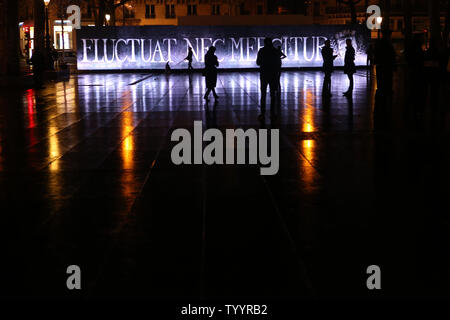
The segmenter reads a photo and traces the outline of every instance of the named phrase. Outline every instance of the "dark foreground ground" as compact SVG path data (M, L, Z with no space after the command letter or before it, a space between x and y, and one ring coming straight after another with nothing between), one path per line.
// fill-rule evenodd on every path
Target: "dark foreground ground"
M172 164L170 135L174 128L193 128L193 120L202 120L205 128L260 128L258 73L221 73L218 84L219 103L206 108L202 99L204 80L201 75L93 74L72 77L68 82L51 83L43 90L3 91L0 96L0 208L2 224L1 295L5 297L103 297L137 297L158 299L243 298L261 299L306 298L377 298L450 297L450 226L449 205L450 157L447 104L439 98L437 107L428 108L419 120L411 120L411 110L401 87L396 86L393 103L380 113L375 112L375 85L364 71L357 71L353 100L342 97L348 81L341 71L333 75L333 96L329 100L321 98L322 73L290 71L283 75L280 117L273 121L267 118L265 128L280 128L280 172L275 176L261 176L257 166L176 166ZM73 292L66 289L66 268L74 263L82 269L82 291ZM381 266L383 290L375 292L366 289L366 268L373 264Z

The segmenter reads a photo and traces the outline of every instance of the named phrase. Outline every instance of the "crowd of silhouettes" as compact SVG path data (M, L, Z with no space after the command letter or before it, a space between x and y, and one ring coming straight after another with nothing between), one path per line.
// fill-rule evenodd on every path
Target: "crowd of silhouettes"
M440 87L440 81L447 78L448 50L442 39L431 39L429 46L425 51L423 34L414 34L411 40L407 42L405 50L405 59L407 66L406 80L409 84L409 94L407 98L411 103L414 113L421 115L428 96L433 104L438 97L436 90ZM269 88L271 101L270 106L271 117L275 117L280 105L281 95L281 80L282 60L288 57L282 51L281 46L275 47L271 38L267 37L264 41L264 46L258 51L256 63L259 67L260 77L261 98L260 105L261 111L259 118L264 119L266 112L266 105L267 89ZM376 72L377 91L376 98L385 104L393 94L393 77L397 67L397 57L391 39L391 31L383 29L383 37L370 44L367 49L367 66L371 73L374 68ZM208 102L211 91L216 100L219 98L215 90L217 82L217 68L219 64L219 60L215 54L216 47L210 46L204 58L205 66L203 70L207 90L203 98ZM339 56L334 53L330 40L326 40L322 49L324 79L322 93L324 97L331 97L331 77L334 70L334 61ZM355 60L356 52L351 39L347 39L344 61L344 73L348 76L349 87L343 94L348 97L352 97L354 86L354 75L356 71ZM54 60L39 50L35 50L31 60L33 67L34 80L36 87L42 87L44 70L49 69L48 62ZM188 63L188 71L193 70L192 64L193 60L193 49L189 46L187 55L185 59ZM165 67L165 73L170 74L172 70L168 61Z
M339 56L334 54L333 47L332 49L330 40L326 40L322 49L323 67L324 77L323 88L322 93L324 97L331 97L331 76L334 70L334 60ZM344 60L344 72L348 77L349 81L349 85L348 90L343 93L346 96L351 97L353 92L354 85L354 81L353 76L356 72L355 58L356 52L352 44L352 40L347 38L346 43L346 50Z

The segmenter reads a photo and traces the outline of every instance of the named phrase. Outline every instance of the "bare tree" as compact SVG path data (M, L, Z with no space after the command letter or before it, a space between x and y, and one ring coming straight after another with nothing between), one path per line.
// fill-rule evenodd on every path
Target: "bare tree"
M116 9L121 6L125 6L126 3L133 1L134 0L84 0L90 7L93 12L96 26L103 26L105 21L105 15L108 14L111 16L110 25L115 26L116 22Z
M41 0L34 0L33 5L34 3L34 14L33 12L34 20L34 41L33 39L35 51L36 50L44 50L45 44L45 9L44 2Z
M445 12L447 13L446 17L444 30L443 35L444 43L447 47L448 46L450 27L450 0L444 0L444 2Z
M2 10L0 12L0 56L2 57L0 60L0 74L5 75L13 75L19 73L19 33L17 25L18 25L18 5L17 1L0 1Z
M390 30L390 26L391 6L391 1L389 0L380 0L380 4L382 11L383 19L382 26L382 30Z
M441 35L440 14L440 1L438 0L428 0L429 9L430 29L431 41L432 41L436 43L440 43L441 38L442 39Z
M358 22L357 20L356 5L362 1L360 0L337 0L338 2L343 4L349 7L351 16L351 23L353 24L357 24Z
M405 43L407 43L411 40L412 34L412 14L411 1L409 0L404 0L402 1L404 12L404 16L405 26L404 31Z

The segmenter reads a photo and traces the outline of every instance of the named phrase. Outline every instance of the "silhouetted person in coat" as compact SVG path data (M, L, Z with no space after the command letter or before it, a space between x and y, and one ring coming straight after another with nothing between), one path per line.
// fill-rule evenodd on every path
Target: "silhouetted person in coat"
M170 74L171 72L171 68L169 62L167 62L165 66L165 72L166 74Z
M374 62L374 44L371 42L369 45L369 46L366 51L367 57L366 63L367 71L368 76L369 74L372 75Z
M377 87L380 94L385 95L392 95L393 73L395 69L396 54L391 42L391 30L384 30L382 39L377 40L375 47L375 60L377 79Z
M33 66L33 72L34 86L37 88L42 88L43 86L43 77L45 69L46 62L45 57L41 51L36 49L33 53L31 60L30 60Z
M193 51L191 47L189 47L188 50L188 54L186 58L184 59L188 61L188 71L193 70L192 64L193 58Z
M323 89L322 94L326 96L331 96L331 75L334 69L334 61L338 55L334 55L331 46L330 40L326 40L324 46L321 51L323 60L323 71L325 75L324 78Z
M281 64L280 54L276 48L274 48L271 38L265 38L264 43L264 47L260 49L258 53L256 62L260 69L261 95L261 112L260 119L264 118L265 114L266 106L266 101L267 87L269 86L270 90L271 100L271 114L274 115L275 109L275 103L277 95L279 80L279 75Z
M373 43L370 43L369 46L366 51L367 56L366 65L369 69L371 69L373 65L374 61L374 47Z
M218 99L218 95L216 94L215 89L217 81L217 68L219 65L218 59L215 53L216 49L214 46L210 46L205 56L205 68L204 72L207 90L204 96L205 101L209 101L209 95L212 90L215 99Z
M347 74L349 81L349 86L348 90L344 93L344 95L349 96L351 96L353 91L354 83L353 76L355 72L356 74L356 67L354 62L355 60L355 50L352 45L352 40L347 38L346 43L346 51L344 59L344 73Z

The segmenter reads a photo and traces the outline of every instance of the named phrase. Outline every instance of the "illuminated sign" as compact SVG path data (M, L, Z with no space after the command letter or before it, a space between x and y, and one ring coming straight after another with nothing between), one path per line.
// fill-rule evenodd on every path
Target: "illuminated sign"
M217 49L216 54L219 60L221 68L256 68L256 58L258 50L263 47L264 37L273 37L275 47L281 46L282 51L288 56L283 62L283 67L317 67L322 65L321 49L326 39L330 39L333 47L338 57L335 61L336 66L343 65L345 50L345 39L352 38L356 52L356 65L366 65L366 50L369 43L369 30L364 26L351 27L344 25L300 25L296 26L136 26L114 27L83 27L77 31L78 70L124 70L147 69L163 69L168 61L173 69L182 69L187 67L187 62L183 60L187 55L189 46L193 49L193 68L203 68L204 56L209 46L214 45Z

